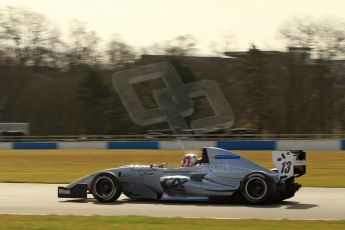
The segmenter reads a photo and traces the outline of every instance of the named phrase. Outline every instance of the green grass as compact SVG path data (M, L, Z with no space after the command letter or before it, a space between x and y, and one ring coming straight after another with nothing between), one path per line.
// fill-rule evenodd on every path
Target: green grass
M119 229L141 230L152 229L166 230L169 229L179 230L178 229L189 230L196 229L201 230L244 229L285 229L343 229L345 225L345 221L299 221L277 220L226 220L204 219L163 218L144 217L138 216L110 217L90 216L92 217L72 216L30 216L8 215L0 215L0 223L1 229L16 229L25 229L29 230L48 229L52 230L56 229L60 230L77 229L85 230L90 229L94 230Z
M0 150L0 182L28 182L51 183L69 183L80 177L97 170L133 163L160 163L164 162L171 166L179 166L182 155L186 152L175 150ZM345 187L345 151L307 151L307 174L296 180L304 186L321 187ZM273 167L271 160L271 151L235 151L240 154L261 164L269 168Z

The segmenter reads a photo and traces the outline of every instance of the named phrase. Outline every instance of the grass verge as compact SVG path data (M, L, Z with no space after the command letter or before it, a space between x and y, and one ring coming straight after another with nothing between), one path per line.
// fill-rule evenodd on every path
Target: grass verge
M85 230L90 229L94 230L101 229L129 229L134 230L138 229L143 230L148 229L152 230L156 229L163 230L172 229L176 230L181 229L196 229L201 230L205 229L209 230L236 229L263 229L267 230L272 229L318 229L344 229L345 221L299 221L277 220L236 220L202 219L165 218L160 218L136 216L126 216L122 217L118 216L108 217L93 216L89 217L83 216L31 216L9 215L0 215L0 219L1 229L25 229L29 230L48 229L52 230L57 229L64 229L65 230L72 229L76 230L80 229Z
M69 183L89 173L106 168L116 167L121 165L135 163L143 164L160 163L165 162L171 167L178 166L182 156L186 153L181 150L0 150L0 182L27 182L50 183ZM321 187L345 187L345 151L307 151L307 174L296 180L304 186ZM271 160L271 151L235 151L241 155L257 162L269 168L273 167Z

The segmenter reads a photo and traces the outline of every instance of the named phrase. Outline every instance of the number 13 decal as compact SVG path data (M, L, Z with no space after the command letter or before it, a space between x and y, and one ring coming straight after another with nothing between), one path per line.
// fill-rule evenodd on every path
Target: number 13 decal
M291 169L292 162L290 161L285 161L287 162L283 162L282 165L281 173L289 173Z

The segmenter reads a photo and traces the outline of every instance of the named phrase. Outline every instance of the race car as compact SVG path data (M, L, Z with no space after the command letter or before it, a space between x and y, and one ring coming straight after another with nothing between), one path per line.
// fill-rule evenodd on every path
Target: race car
M306 154L303 150L287 151L273 151L272 160L276 168L268 169L231 151L213 147L204 147L201 152L202 157L198 158L196 154L187 154L182 158L181 167L175 168L169 168L164 165L129 165L98 171L79 179L65 187L58 187L58 198L87 198L87 194L91 193L99 202L115 202L122 193L131 199L143 199L189 201L228 200L239 200L248 204L260 204L281 201L293 197L295 193L302 186L294 182L296 177L304 175L306 171Z

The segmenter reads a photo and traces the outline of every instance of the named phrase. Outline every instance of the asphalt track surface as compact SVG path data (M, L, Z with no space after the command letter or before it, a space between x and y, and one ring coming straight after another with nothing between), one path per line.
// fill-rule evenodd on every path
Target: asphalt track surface
M57 185L52 184L0 183L0 214L42 215L118 215L138 215L158 217L186 217L191 218L250 219L281 219L304 220L345 220L345 188L303 188L292 198L279 204L255 206L250 206L237 203L216 203L194 202L185 203L179 202L137 201L132 201L123 196L115 203L107 204L98 203L95 199L90 198L86 200L82 199L57 199Z

